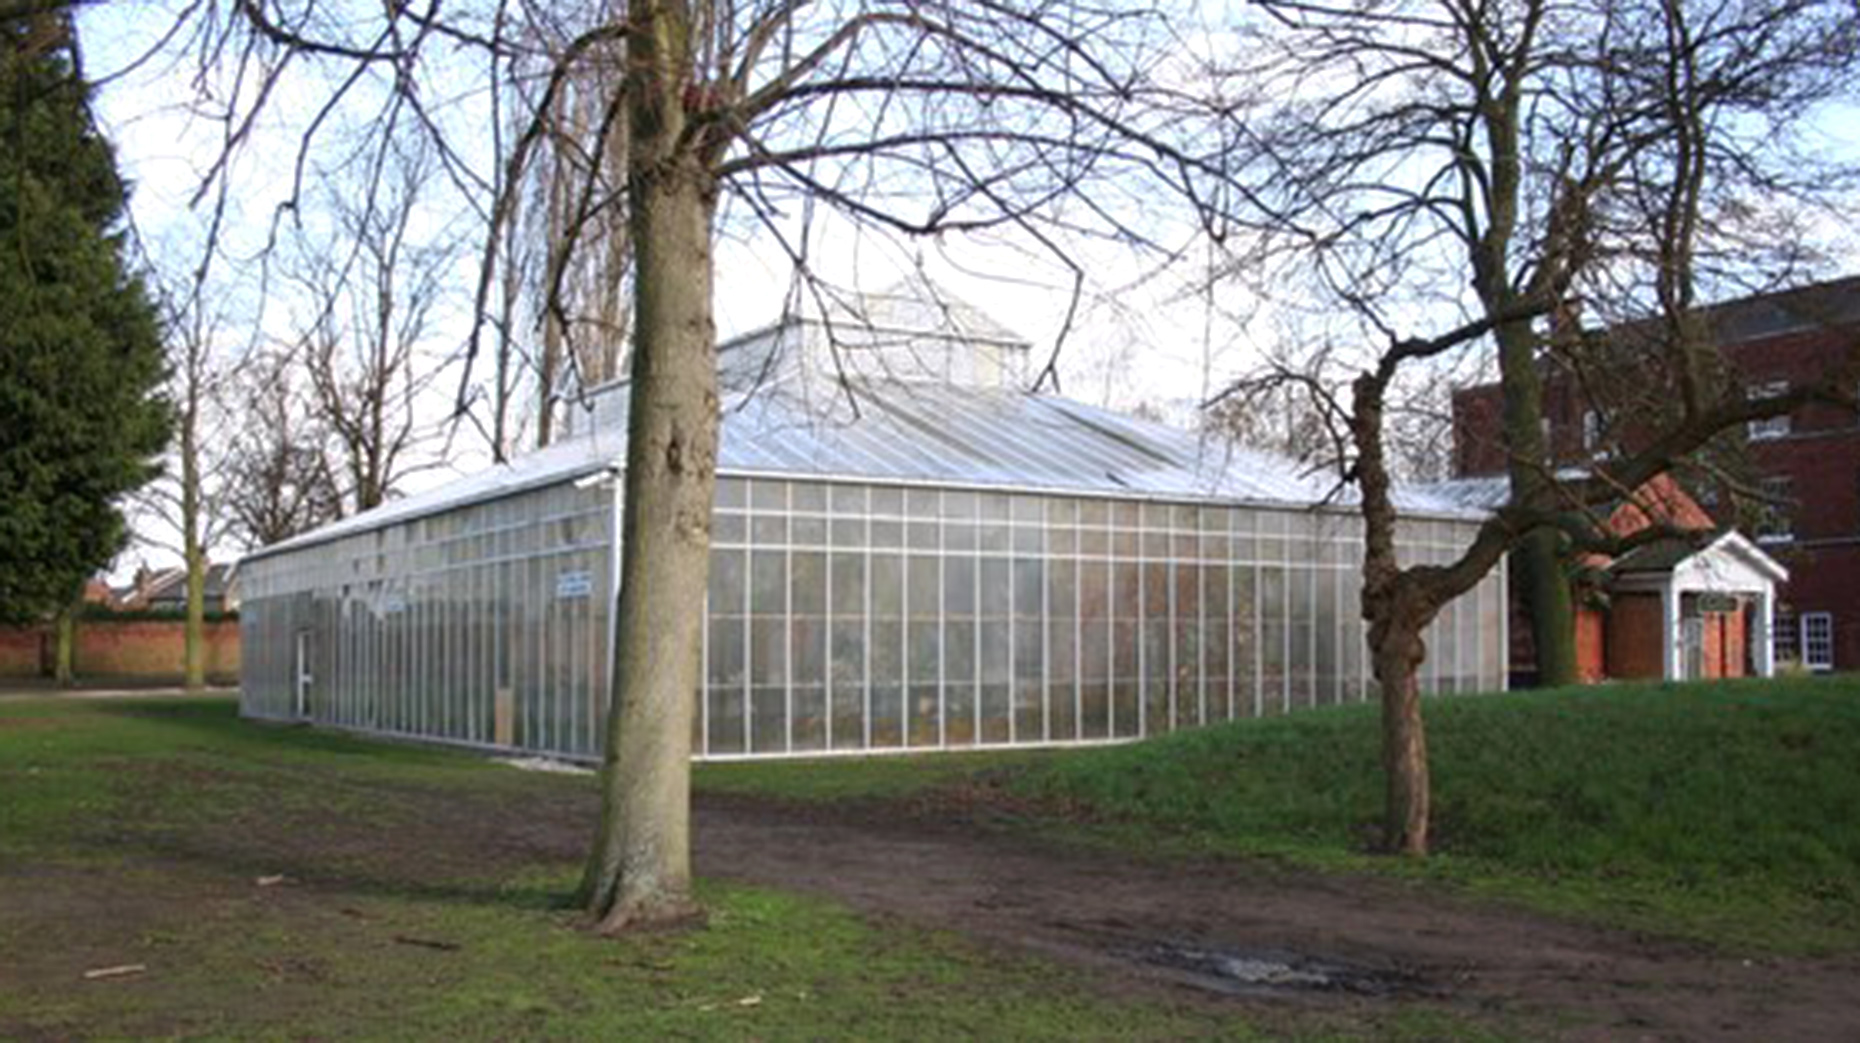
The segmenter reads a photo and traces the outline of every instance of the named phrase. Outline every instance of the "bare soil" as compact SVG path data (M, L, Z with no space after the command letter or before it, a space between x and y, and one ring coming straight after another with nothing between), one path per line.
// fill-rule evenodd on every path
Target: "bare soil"
M1391 880L1298 871L1260 862L1163 861L1029 840L958 817L941 821L898 809L776 806L757 800L707 798L697 804L696 856L700 873L827 895L868 913L940 928L1098 969L1110 988L1191 989L1230 1002L1354 1007L1419 999L1470 1013L1520 1018L1550 1036L1573 1040L1860 1040L1860 958L1741 957L1688 944L1576 924ZM1234 998L1205 975L1153 959L1157 949L1282 954L1381 972L1394 984L1382 990L1270 988Z

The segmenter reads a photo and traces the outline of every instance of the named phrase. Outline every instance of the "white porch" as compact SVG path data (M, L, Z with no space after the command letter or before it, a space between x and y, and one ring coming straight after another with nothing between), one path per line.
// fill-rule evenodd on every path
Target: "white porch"
M1728 531L1700 548L1677 539L1660 541L1624 555L1611 566L1616 592L1658 594L1661 604L1661 656L1664 679L1679 680L1700 674L1696 668L1689 668L1701 653L1703 628L1698 619L1711 605L1750 605L1747 635L1753 672L1759 676L1773 676L1775 665L1773 642L1776 586L1789 578L1787 569L1739 532Z

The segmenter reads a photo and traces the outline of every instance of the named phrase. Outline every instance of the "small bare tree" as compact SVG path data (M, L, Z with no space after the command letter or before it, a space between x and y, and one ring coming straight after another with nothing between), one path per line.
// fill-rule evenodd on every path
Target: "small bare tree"
M306 377L316 422L333 437L339 448L335 464L348 510L362 512L383 503L410 473L439 463L426 453L438 431L425 417L420 403L439 378L433 345L460 259L457 239L424 235L415 227L434 218L422 202L432 170L423 146L389 148L369 159L360 176L330 176L324 198L334 222L327 242L302 247L285 276L313 312L290 349Z
M1256 377L1234 386L1205 408L1203 423L1208 431L1235 444L1309 463L1319 469L1335 462L1337 445L1348 435L1333 383L1290 379L1290 374L1326 370L1311 357L1295 363L1283 360L1265 370L1275 375L1264 380ZM1405 382L1385 418L1387 433L1385 441L1391 475L1403 483L1437 482L1448 477L1451 425L1447 410L1448 391L1444 374L1428 374L1425 380Z
M627 127L602 125L611 100L619 89L618 44L609 44L612 53L603 61L578 64L576 78L565 83L535 173L542 226L523 238L543 245L543 256L530 297L540 309L542 348L538 368L537 443L545 446L555 439L564 402L579 390L617 377L629 330L628 291L632 245L625 226L625 209L612 204L626 192Z
M254 354L248 357L239 374L222 386L222 411L236 419L226 437L219 500L232 538L250 548L264 548L342 517L342 494L332 461L341 453L305 389L297 367L287 353Z
M205 685L205 582L211 550L229 533L221 499L224 489L223 456L217 449L226 443L226 416L218 409L231 361L228 345L220 342L223 324L216 313L209 313L200 294L171 289L167 319L168 395L174 414L174 436L161 477L137 493L134 505L136 540L181 556L185 575L184 684L191 691Z
M225 518L219 507L220 479L217 460L206 447L216 440L208 414L217 395L219 375L213 352L211 329L194 307L170 331L175 340L173 377L177 417L175 452L179 459L177 515L186 577L186 596L184 642L184 685L190 692L205 686L205 583L210 550L225 531Z

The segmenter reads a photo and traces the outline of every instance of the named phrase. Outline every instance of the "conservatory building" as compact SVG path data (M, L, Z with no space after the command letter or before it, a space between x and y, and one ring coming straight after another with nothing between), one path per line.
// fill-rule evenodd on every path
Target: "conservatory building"
M1358 607L1361 522L1324 479L1287 462L1052 395L1026 393L1029 344L980 313L920 288L864 297L811 318L789 320L719 348L724 404L694 754L710 759L1122 741L1208 723L1362 700L1373 693ZM566 439L523 458L263 549L244 561L242 710L247 716L576 759L598 757L612 667L628 388L619 383L591 391ZM1429 632L1423 684L1431 694L1501 690L1507 674L1503 568L1445 610ZM1398 548L1404 562L1447 560L1470 540L1479 515L1417 494L1406 496Z

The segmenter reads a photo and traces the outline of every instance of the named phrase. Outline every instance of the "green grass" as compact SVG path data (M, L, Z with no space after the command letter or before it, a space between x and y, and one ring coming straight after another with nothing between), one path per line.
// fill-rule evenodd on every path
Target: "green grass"
M373 783L443 786L461 779L516 792L535 785L534 778L504 771L485 772L481 760L430 747L365 742L324 731L258 728L238 718L231 698L128 700L28 699L0 701L0 814L0 859L35 857L74 858L90 848L73 841L100 823L123 819L125 827L145 832L167 823L206 824L264 810L339 810L363 818L396 810L370 798ZM151 794L197 783L200 790L163 805L155 818L142 817ZM305 784L318 776L328 784Z
M1020 756L954 777L936 761L756 766L771 791L792 795L905 794L908 765L921 762L923 788L977 783L996 793L1023 825L1132 849L1275 857L1303 867L1391 872L1452 883L1553 911L1736 947L1812 952L1860 945L1860 681L1838 677L1685 685L1629 685L1429 701L1426 710L1433 776L1435 857L1420 864L1373 856L1382 804L1376 707L1343 707L1178 733L1138 744Z
M985 752L851 756L804 760L777 760L704 763L696 767L693 786L704 792L738 794L795 801L897 800L981 778L1000 777L1053 756L1049 750L1005 750Z
M711 922L701 931L606 940L591 935L559 904L577 869L572 855L540 860L500 845L512 831L547 824L575 841L593 805L589 780L511 771L472 755L240 722L227 699L125 701L25 700L0 703L0 1038L888 1039L893 1038L1110 1039L1491 1039L1487 1029L1423 1005L1318 1015L1273 1013L1263 1025L1244 1010L1103 994L1100 982L1068 967L981 949L959 937L862 917L826 902L749 886L701 885ZM84 981L86 969L143 963L144 973L107 981Z

